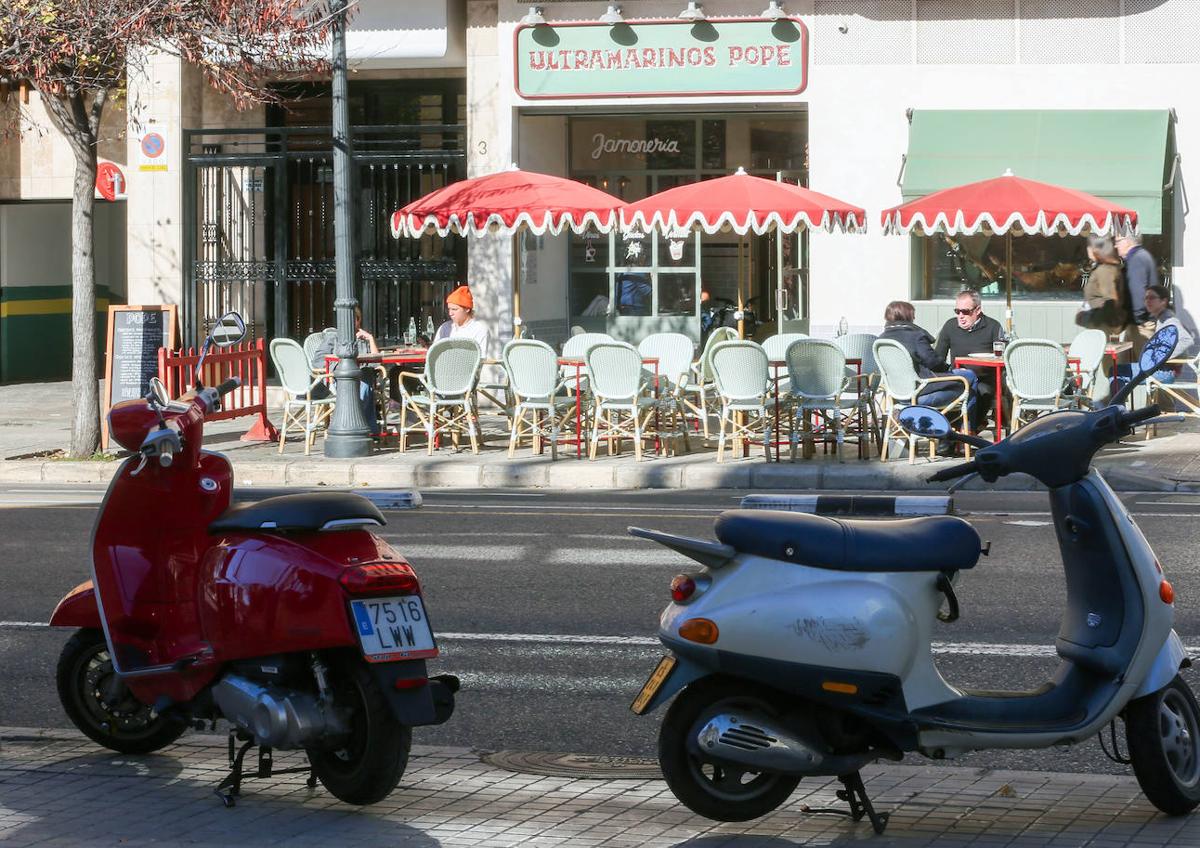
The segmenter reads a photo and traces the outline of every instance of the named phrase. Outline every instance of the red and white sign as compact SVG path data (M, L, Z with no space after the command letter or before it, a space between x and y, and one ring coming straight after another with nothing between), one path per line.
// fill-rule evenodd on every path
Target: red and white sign
M96 190L102 198L110 202L126 197L127 185L125 175L117 165L111 162L100 162L97 167L96 182Z

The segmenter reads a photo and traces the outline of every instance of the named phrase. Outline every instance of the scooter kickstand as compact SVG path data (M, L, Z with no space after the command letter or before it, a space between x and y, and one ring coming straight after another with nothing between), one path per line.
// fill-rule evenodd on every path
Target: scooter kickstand
M815 808L805 805L801 807L803 812L813 814L828 814L846 816L857 822L865 817L869 819L876 834L882 834L886 827L890 813L877 813L866 793L860 772L838 776L844 788L836 791L836 798L849 803L850 811L830 808Z
M866 793L860 772L856 771L849 775L838 776L845 788L837 791L837 797L850 805L850 817L855 821L859 821L865 816L869 819L876 834L882 834L886 827L890 813L877 813Z
M239 740L245 738L239 732L230 731L228 742L228 751L230 763L230 773L215 787L214 792L221 800L225 808L233 808L236 804L236 798L240 793L240 786L243 774L243 765L245 756L254 743L253 737L246 741L234 755L235 739L235 732Z

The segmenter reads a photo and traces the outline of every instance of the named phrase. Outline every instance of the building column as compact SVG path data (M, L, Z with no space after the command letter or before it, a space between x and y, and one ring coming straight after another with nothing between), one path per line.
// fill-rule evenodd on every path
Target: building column
M131 59L128 76L127 139L127 297L130 304L183 303L186 274L184 266L183 189L185 154L182 130L200 125L204 81L199 71L173 56L154 52L143 59ZM159 137L143 147L143 139L151 132ZM161 139L161 152L156 156L146 155L159 149Z
M500 68L498 0L468 0L466 48L467 58L467 175L474 177L498 171L513 163L512 114L507 88L510 75ZM513 336L513 281L512 268L513 240L488 234L480 238L468 237L469 282L475 300L477 317L485 322L501 345ZM499 346L484 355L499 355Z

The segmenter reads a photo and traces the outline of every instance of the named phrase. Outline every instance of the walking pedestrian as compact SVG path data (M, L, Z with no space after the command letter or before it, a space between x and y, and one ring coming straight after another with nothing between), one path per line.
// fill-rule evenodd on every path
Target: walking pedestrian
M1128 293L1128 302L1131 306L1136 332L1127 332L1125 340L1132 342L1131 361L1137 360L1146 341L1154 334L1156 322L1145 306L1145 295L1148 287L1160 284L1156 259L1142 246L1141 235L1127 234L1117 238L1115 246L1125 265L1125 276Z

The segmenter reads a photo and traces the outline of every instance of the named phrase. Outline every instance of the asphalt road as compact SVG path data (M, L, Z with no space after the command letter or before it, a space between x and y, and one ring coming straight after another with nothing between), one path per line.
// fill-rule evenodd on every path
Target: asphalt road
M454 672L464 680L456 714L448 725L417 730L414 741L490 750L517 749L632 756L652 756L661 713L637 719L626 706L661 654L653 637L659 612L668 600L670 578L689 562L676 554L625 534L630 524L707 537L715 514L737 503L738 494L646 491L615 493L502 493L428 492L422 510L392 513L382 535L417 567L443 652L433 670ZM938 628L938 665L946 679L960 686L993 689L1035 689L1057 664L1051 646L1058 630L1064 586L1044 494L958 493L958 507L992 545L991 555L957 582L963 618ZM43 626L60 595L88 577L87 550L101 491L72 488L0 489L0 726L68 727L54 691L53 664L68 633ZM1125 497L1177 589L1177 628L1186 645L1200 645L1200 575L1196 557L1200 496L1148 494ZM1071 749L973 754L956 762L977 766L1065 771L1123 772L1092 742Z

